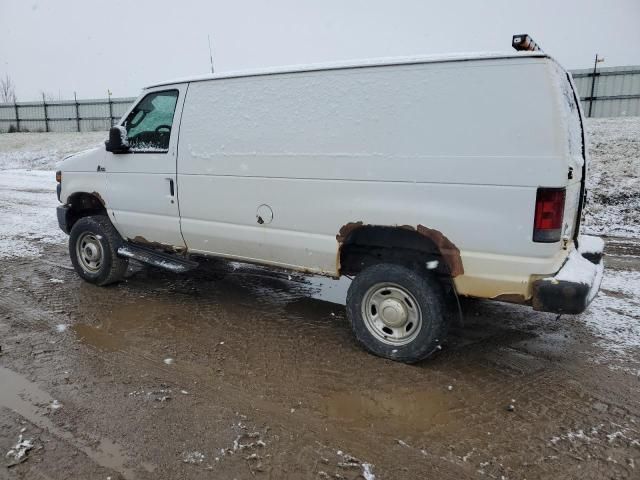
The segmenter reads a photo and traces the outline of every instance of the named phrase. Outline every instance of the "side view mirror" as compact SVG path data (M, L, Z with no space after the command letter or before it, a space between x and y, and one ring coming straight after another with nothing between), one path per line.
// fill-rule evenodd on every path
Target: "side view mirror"
M109 131L109 139L105 142L106 150L115 154L121 153L125 153L129 152L130 148L128 141L126 129L122 126L113 126Z

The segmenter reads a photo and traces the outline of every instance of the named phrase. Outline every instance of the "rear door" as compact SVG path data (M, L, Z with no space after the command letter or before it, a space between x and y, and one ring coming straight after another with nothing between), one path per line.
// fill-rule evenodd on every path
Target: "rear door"
M107 153L103 167L107 178L107 203L113 223L124 238L141 244L150 243L174 250L186 248L181 234L177 191L176 164L179 126L186 85L154 88L144 94L120 124L126 128L130 149L129 153L119 154Z
M559 95L562 112L560 117L565 123L567 143L567 177L566 198L564 212L564 219L563 236L567 238L576 238L579 232L581 211L584 198L587 164L586 148L584 143L583 118L579 102L570 77L560 66L554 63L553 65L556 77L556 82L560 91Z

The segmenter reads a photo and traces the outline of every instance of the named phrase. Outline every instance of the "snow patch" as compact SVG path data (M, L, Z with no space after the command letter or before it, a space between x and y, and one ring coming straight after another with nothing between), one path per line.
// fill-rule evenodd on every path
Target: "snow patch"
M604 241L599 237L588 235L580 235L578 239L578 243L579 247L578 249L581 254L598 254L604 252Z
M573 445L582 445L605 440L608 444L616 443L626 447L640 446L640 442L635 436L636 432L635 429L611 423L607 429L604 424L595 425L589 428L581 429L574 431L569 431L565 433L551 437L549 441L553 446L563 442L567 442ZM606 431L610 429L610 434Z
M55 209L59 203L56 196L55 167L64 158L70 154L99 145L106 137L106 132L86 132L82 133L17 133L0 135L0 213L3 218L0 234L0 259L14 257L38 257L42 252L43 244L59 244L66 241L66 236L58 227Z
M640 141L640 116L630 118L586 119L587 140L590 157L587 178L588 201L585 206L585 216L582 231L588 233L640 238Z
M25 460L27 454L34 446L34 439L23 439L23 435L21 433L18 438L18 442L6 453L6 457L11 459L13 465L20 463Z
M59 229L55 208L59 204L55 192L55 173L51 171L4 170L0 176L0 213L3 217L2 226L0 230L0 259L14 257L38 257L42 251L42 244L60 244L66 241L66 235ZM0 154L0 165L2 165L2 154Z
M0 135L0 170L22 169L35 170L54 170L58 163L69 156L101 145L107 137L107 132L56 133L50 132L48 133L16 133Z
M640 304L640 272L634 271L625 271L607 270L603 278L600 291L588 309L581 317L586 324L599 339L596 343L608 352L624 357L628 356L635 357L640 346Z
M194 464L198 464L203 462L205 458L205 456L202 452L196 451L192 451L188 452L184 452L182 456L182 459L184 463Z
M564 281L580 283L587 285L592 285L595 280L597 272L596 265L595 265L586 259L576 250L572 250L570 253L566 262L558 273L552 278L558 281Z
M362 466L363 470L362 474L365 480L375 480L375 476L372 471L373 465L368 463L363 463Z
M128 148L129 144L127 135L127 131L125 127L116 124L115 128L117 128L120 134L120 137L121 145Z

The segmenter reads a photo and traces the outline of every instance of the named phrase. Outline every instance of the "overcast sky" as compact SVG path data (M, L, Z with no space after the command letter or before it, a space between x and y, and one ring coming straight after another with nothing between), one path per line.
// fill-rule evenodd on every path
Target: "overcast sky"
M567 68L586 68L591 66L596 52L607 59L604 66L640 65L640 0L540 0L529 2L498 0L435 1L417 0L252 0L221 1L111 0L102 2L87 0L0 0L0 75L9 74L16 84L18 99L23 101L39 99L42 91L64 98L72 98L75 90L80 98L105 97L108 88L116 96L136 96L145 85L159 80L209 72L207 34L211 34L216 72L258 67L377 57L476 51L509 51L512 34L527 32Z

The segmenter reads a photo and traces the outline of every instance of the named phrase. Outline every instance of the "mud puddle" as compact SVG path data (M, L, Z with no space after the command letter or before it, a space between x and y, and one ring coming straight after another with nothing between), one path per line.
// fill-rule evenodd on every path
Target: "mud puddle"
M88 324L80 323L72 325L71 329L82 343L103 351L117 351L131 344L134 338L150 334L163 335L173 335L176 330L175 322L185 315L181 306L168 302L162 302L154 298L141 298L135 303L117 303L109 310L98 316L98 322L94 324Z
M340 305L345 305L347 291L351 282L349 278L343 277L339 279L318 275L305 275L270 269L254 265L237 262L227 262L228 267L223 266L226 262L219 261L217 265L229 270L231 274L244 278L244 282L251 283L275 286L274 281L279 281L283 287L290 291L307 297Z
M452 418L453 413L458 406L458 402L452 396L435 390L429 391L415 391L407 389L402 389L397 391L363 392L344 392L336 393L328 397L326 405L326 415L330 418L362 427L381 422L392 423L417 431L425 431L436 425L443 425L448 423Z
M345 305L347 292L351 282L351 280L345 277L342 277L338 280L325 277L312 277L310 276L305 278L309 285L309 294L311 298L341 305Z
M76 324L71 327L71 329L77 336L80 341L85 344L104 351L116 351L126 345L126 340L122 336L113 334L105 330L101 327L83 324Z

